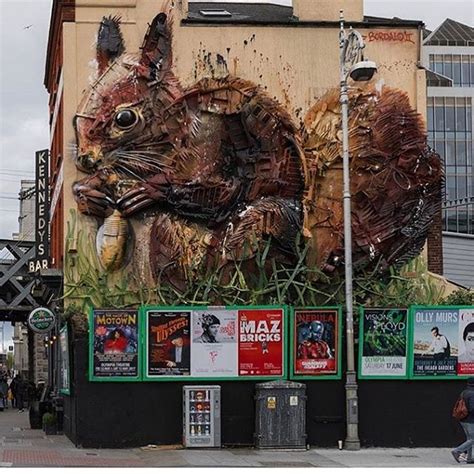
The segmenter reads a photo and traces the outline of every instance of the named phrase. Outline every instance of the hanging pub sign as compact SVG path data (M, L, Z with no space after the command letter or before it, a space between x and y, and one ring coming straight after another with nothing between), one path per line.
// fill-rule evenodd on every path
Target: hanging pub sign
M339 307L322 307L320 308L298 308L294 310L291 323L291 338L292 342L291 355L292 360L291 369L291 379L297 379L313 378L324 379L340 378L341 362L340 354L341 342L341 312Z
M413 306L411 310L411 314L413 338L413 354L411 368L411 377L416 378L456 378L463 376L474 375L474 307L460 306L437 306L429 307Z
M59 337L60 356L59 365L59 387L61 392L65 394L70 394L70 375L69 352L69 345L68 330L66 325L60 330Z
M28 325L33 332L40 333L47 333L53 329L56 321L56 317L54 313L48 308L40 307L35 309L29 314L28 321Z
M43 269L47 269L49 265L49 150L36 151L36 170L35 193L35 203L36 207L35 220L35 234L36 254L35 258L29 261L29 272L33 273Z
M138 310L110 310L92 310L90 316L90 349L89 364L90 380L105 381L121 380L137 381L140 377L139 369L140 355Z
M407 378L407 360L408 310L404 308L361 308L360 315L359 360L359 379L378 378L392 378L396 379Z
M222 307L145 307L143 310L145 351L144 380L205 379L279 378L285 376L284 350L285 342L285 312L283 308L265 307L226 308Z

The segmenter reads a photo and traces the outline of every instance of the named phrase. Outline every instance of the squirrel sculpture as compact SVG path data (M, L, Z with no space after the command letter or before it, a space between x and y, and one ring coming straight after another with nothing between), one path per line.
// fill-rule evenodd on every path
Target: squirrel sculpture
M265 239L270 239L272 255L286 262L296 258L299 232L309 243L308 262L331 274L343 265L340 110L337 92L331 91L308 112L301 130L296 126L287 111L256 84L236 77L204 78L188 88L183 88L172 70L171 18L164 11L155 17L148 29L139 55L126 55L118 18L104 18L99 29L97 48L99 76L79 106L74 122L78 147L75 165L88 176L74 183L73 193L81 213L98 218L101 225L96 246L105 270L114 271L126 265L127 220L146 220L149 230L148 254L151 271L156 281L166 279L175 286L182 287L196 269L253 259ZM382 260L383 268L405 261L420 252L433 215L440 209L439 191L442 175L438 156L427 147L421 118L412 109L404 93L385 88L380 92L372 89L352 91L350 97L351 162L354 200L353 221L355 266L366 267Z

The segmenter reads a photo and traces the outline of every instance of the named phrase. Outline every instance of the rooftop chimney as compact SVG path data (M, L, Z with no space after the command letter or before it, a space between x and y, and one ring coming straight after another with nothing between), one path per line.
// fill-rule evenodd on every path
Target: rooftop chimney
M293 0L293 12L294 16L298 17L300 21L339 21L339 14L340 10L344 10L344 15L345 21L363 21L363 0Z

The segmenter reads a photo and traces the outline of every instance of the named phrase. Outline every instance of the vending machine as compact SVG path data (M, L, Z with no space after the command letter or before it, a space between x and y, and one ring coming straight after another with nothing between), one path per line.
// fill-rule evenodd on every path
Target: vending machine
M183 386L183 443L186 448L196 447L221 447L221 427L220 404L220 386Z

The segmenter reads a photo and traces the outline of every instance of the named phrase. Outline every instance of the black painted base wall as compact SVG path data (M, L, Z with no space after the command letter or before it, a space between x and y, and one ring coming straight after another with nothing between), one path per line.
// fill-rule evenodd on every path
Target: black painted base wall
M103 448L134 447L150 444L177 444L182 442L182 383L159 382L139 383L92 383L87 380L87 340L76 340L73 349L72 385L71 396L67 396L64 405L65 412L64 431L77 446ZM395 447L444 447L458 445L464 438L460 426L451 417L452 406L465 385L463 381L374 381L359 381L360 438L362 446ZM307 432L309 445L324 447L337 447L337 441L345 438L345 404L344 381L307 381ZM255 382L221 382L222 439L223 445L253 445L255 404L254 400Z

